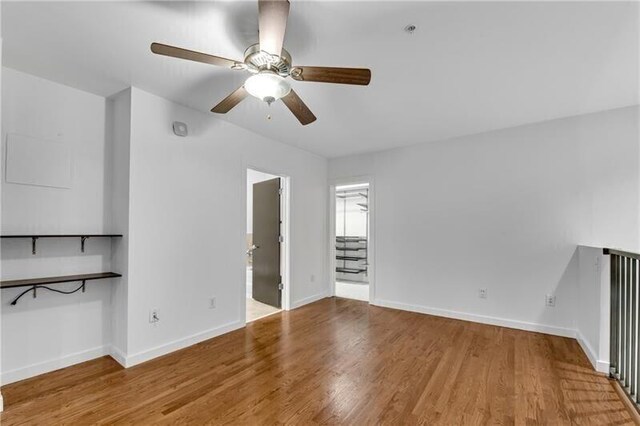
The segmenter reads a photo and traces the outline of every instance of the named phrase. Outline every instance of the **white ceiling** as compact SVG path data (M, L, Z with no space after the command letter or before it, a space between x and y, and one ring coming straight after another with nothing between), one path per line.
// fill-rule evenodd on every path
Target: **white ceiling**
M339 2L317 2L291 0L291 12L284 45L293 57L293 64L368 67L372 69L372 83L366 87L293 82L294 88L319 119L303 128L280 102L270 107L250 97L222 118L269 137L330 157L386 149L624 106L638 104L639 4L635 2ZM242 60L243 48L257 41L257 2L10 2L2 1L3 65L106 96L132 85L205 112L241 84L247 74L151 54L149 44L156 41ZM411 23L419 27L413 36L405 33L402 28Z

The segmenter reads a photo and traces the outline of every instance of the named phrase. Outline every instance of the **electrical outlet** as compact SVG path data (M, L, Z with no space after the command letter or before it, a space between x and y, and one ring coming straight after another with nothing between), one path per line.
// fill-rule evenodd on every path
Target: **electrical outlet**
M159 312L157 308L153 308L153 309L149 311L149 323L155 324L156 323L160 321L159 314Z
M209 309L215 309L216 307L216 297L211 297L209 300Z
M545 297L545 305L548 307L555 307L556 299L554 295L548 294Z
M486 299L488 295L488 290L485 288L480 288L478 294L479 298L481 298Z

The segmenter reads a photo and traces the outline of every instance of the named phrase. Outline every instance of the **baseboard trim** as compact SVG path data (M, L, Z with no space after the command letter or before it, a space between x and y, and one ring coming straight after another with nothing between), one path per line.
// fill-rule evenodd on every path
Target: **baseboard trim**
M376 299L372 304L378 306L432 315L473 322L510 328L572 338L576 338L576 331L571 329L507 319L447 310L416 305L407 304L380 299Z
M609 363L598 359L598 357L590 344L578 329L576 332L576 339L592 365L596 371L607 374L609 373Z
M312 296L301 299L292 303L291 308L291 309L295 309L322 299L325 298L329 297L326 291Z
M611 363L600 360L598 360L595 367L596 371L606 374L610 374L610 364Z
M122 366L126 368L127 367L126 363L127 363L126 355L123 351L116 347L116 346L112 345L111 348L110 353L109 355L117 362Z
M244 321L235 321L224 325L188 336L184 338L178 339L162 345L130 355L126 356L120 352L117 356L123 359L121 360L115 359L125 367L131 367L178 350L188 347L201 342L241 328L245 326Z
M4 385L22 380L70 366L76 364L84 362L107 355L111 353L109 345L98 347L74 353L52 360L37 363L1 373L1 383Z

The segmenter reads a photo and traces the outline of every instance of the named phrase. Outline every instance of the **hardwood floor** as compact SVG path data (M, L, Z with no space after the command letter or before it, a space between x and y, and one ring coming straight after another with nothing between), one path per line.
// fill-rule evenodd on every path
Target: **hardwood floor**
M1 425L26 424L91 424L95 423L158 424L184 423L271 424L472 424L633 424L633 418L607 378L594 372L575 340L370 306L364 302L330 298L293 311L268 316L242 329L126 370L107 357L2 387L6 410L0 417Z

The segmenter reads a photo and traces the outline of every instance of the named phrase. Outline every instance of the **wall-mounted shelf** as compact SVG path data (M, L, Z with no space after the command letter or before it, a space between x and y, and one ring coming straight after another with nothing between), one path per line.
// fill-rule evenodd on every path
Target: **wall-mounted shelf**
M360 261L361 260L366 261L367 259L366 257L350 256L337 255L336 258L336 259L341 260L356 261Z
M336 267L336 272L352 274L359 274L367 271L367 269L349 268L342 268L338 267L337 269Z
M336 250L339 251L363 251L367 249L366 247L342 247L336 246Z
M85 287L86 281L121 277L123 275L112 272L95 273L74 275L50 277L10 280L4 280L0 281L0 288L5 289L5 288L30 287L18 295L10 304L15 305L19 299L29 292L33 290L33 297L36 298L36 290L40 288L64 294L71 294L80 290L85 291ZM82 282L81 286L72 291L63 291L47 287L47 285L59 283L74 282Z
M339 236L337 238L336 236L336 241L340 243L349 243L354 242L352 243L363 242L367 242L367 238L363 237L358 237L352 236L354 237L346 236L348 237Z
M27 287L25 286L43 285L68 282L83 281L96 280L101 279L121 277L123 275L113 272L103 272L99 273L95 273L74 275L50 277L10 280L4 280L0 281L0 288Z
M337 222L335 241L336 252L335 257L336 261L335 270L337 280L343 279L351 281L366 282L369 265L368 256L369 232L368 199L369 193L368 188L360 187L336 191L336 222L340 217L342 223ZM353 276L347 278L339 274L349 274ZM357 212L358 208L364 215Z
M117 238L122 237L122 234L24 234L20 235L0 235L1 239L32 239L32 254L35 255L36 253L36 241L41 238L79 238L81 243L81 252L85 252L85 241L89 238Z

